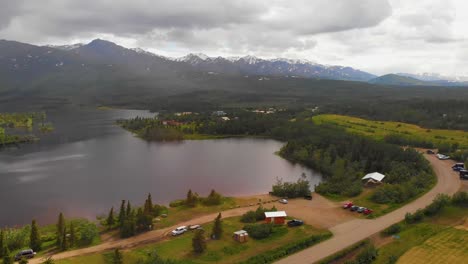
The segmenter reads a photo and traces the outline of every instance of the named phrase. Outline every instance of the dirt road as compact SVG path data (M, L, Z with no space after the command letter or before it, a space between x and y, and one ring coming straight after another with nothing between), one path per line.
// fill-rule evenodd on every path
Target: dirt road
M424 155L429 160L438 179L436 186L423 196L399 209L378 218L370 220L364 219L356 219L334 226L330 230L334 235L332 238L313 247L304 250L281 260L276 263L285 264L313 263L318 261L376 233L384 229L389 226L402 220L407 212L413 212L430 204L437 194L442 193L451 195L458 191L461 183L457 174L451 170L452 161L441 161L432 155Z

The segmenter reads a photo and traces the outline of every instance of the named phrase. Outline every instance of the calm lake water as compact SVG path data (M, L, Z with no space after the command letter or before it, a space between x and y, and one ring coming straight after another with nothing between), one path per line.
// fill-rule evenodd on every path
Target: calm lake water
M132 110L63 110L47 114L56 129L52 134L43 137L39 143L23 145L18 149L9 149L0 151L0 199L2 206L0 217L0 226L30 223L32 218L37 218L41 224L55 222L58 212L62 211L68 217L85 217L93 219L100 214L106 214L111 206L118 207L122 199L130 200L134 205L142 204L148 192L152 194L153 202L165 204L172 200L184 197L189 188L202 195L207 195L212 188L225 195L248 195L268 192L277 178L282 178L286 181L296 181L304 172L313 185L321 181L321 176L299 165L294 165L274 154L284 144L275 140L261 139L230 139L190 141L175 143L146 142L115 125L114 121L119 118L155 115L146 111Z

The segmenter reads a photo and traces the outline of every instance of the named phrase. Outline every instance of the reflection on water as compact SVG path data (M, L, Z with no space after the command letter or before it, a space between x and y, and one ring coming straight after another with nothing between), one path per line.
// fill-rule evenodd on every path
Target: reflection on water
M176 143L149 143L137 138L113 124L116 118L153 115L144 111L119 110L117 111L92 111L48 114L57 130L39 143L0 152L0 201L7 201L0 217L0 226L26 223L35 217L43 223L54 221L58 212L62 211L68 216L80 216L93 218L98 214L106 213L111 206L118 206L120 199L129 199L134 204L142 203L147 193L151 193L154 201L160 203L165 203L185 196L189 188L205 196L213 188L226 195L244 195L268 192L277 178L296 181L304 171L314 185L320 181L320 176L305 168L287 162L273 153L282 147L282 142L264 139L231 139L192 141L187 141Z

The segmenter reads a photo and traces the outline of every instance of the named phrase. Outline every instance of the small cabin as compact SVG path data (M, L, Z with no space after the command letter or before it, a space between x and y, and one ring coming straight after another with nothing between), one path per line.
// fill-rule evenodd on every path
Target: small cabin
M385 177L386 176L382 174L377 172L373 172L375 173L370 173L366 175L362 178L363 181L367 181L365 182L365 186L373 186L381 184L382 181Z
M265 221L266 223L281 224L285 224L286 219L287 215L285 211L276 211L274 212L265 212Z
M241 230L234 232L233 235L234 240L239 241L237 242L243 243L248 241L248 236L249 238L248 232L244 230Z

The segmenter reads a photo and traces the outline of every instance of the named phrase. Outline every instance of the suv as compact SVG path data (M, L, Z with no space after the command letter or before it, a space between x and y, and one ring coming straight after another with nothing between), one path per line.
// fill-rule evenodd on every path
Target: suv
M468 181L468 170L461 170L459 171L460 179L467 179Z
M288 220L287 224L289 227L300 226L304 224L304 222L302 220L294 219L289 221Z
M358 207L360 206L354 205L350 207L350 210L352 211L356 211L360 208Z
M459 171L464 170L464 163L457 163L453 165L452 168L454 171Z
M27 250L23 250L16 254L14 259L16 260L14 261L18 261L24 258L32 258L37 254L31 249L25 249Z
M180 235L186 232L187 232L187 227L185 226L181 226L175 229L171 232L172 236L175 236Z

